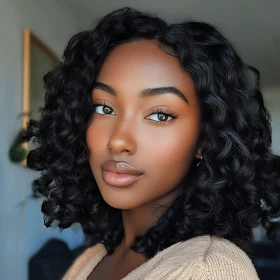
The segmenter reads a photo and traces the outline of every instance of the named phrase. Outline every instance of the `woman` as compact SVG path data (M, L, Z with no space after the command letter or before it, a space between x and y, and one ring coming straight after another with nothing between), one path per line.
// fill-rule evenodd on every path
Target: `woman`
M252 229L261 224L267 229L271 238L276 231L277 223L272 223L271 219L280 216L280 195L279 156L272 154L270 118L257 82L253 80L251 68L245 65L227 39L211 25L200 22L186 22L168 25L160 18L139 12L129 8L124 8L105 16L93 30L85 31L74 36L67 45L62 63L45 76L47 92L41 120L30 120L26 138L35 137L36 148L28 154L27 164L30 168L42 171L41 177L33 182L34 194L45 197L42 207L47 227L57 220L61 229L68 228L74 223L80 223L85 233L92 235L100 242L80 256L66 274L63 279L193 279L258 279L254 266L242 248L253 240Z

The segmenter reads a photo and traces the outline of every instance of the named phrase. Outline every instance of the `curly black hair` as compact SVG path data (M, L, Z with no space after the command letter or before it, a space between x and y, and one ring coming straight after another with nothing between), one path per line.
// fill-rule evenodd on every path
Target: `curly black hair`
M178 58L183 68L193 79L201 106L202 114L200 141L203 141L203 161L197 169L194 162L186 177L184 193L175 200L153 226L142 236L137 236L132 249L148 258L152 257L158 252L178 242L206 234L223 237L240 246L253 240L253 228L261 224L266 230L269 238L274 238L279 224L274 220L280 216L280 157L271 151L271 119L259 88L259 79L257 71L255 76L250 75L252 69L244 63L231 44L216 28L207 23L191 21L169 25L163 20L154 15L140 12L130 8L124 8L113 12L104 17L90 30L81 32L71 38L64 52L62 62L44 77L46 91L44 107L40 108L41 117L38 121L31 119L24 137L26 141L32 141L36 147L28 153L27 165L31 169L41 171L41 176L32 183L34 196L44 198L42 209L46 226L50 226L55 220L62 229L70 227L74 223L80 223L85 233L92 235L99 241L103 242L109 254L113 253L115 248L121 242L124 233L120 209L111 208L103 199L89 165L89 153L85 137L93 112L91 97L91 92L105 58L114 47L137 40L156 40L163 50L171 50Z

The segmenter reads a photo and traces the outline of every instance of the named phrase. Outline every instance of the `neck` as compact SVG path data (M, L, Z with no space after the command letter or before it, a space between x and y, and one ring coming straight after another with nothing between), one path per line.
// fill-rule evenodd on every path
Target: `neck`
M179 187L162 197L148 204L140 206L136 208L125 210L122 211L122 218L124 230L124 237L118 249L124 253L129 251L134 242L136 236L140 236L144 234L154 225L155 225L161 215L163 215L167 209L172 203L183 191L183 187Z

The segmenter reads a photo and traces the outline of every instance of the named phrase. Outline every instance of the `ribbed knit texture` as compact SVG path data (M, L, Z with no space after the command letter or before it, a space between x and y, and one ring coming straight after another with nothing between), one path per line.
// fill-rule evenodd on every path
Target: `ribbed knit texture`
M177 243L158 253L151 259L141 265L129 273L123 280L156 280L160 279L173 280L259 280L257 273L252 262L245 252L231 242L223 238L205 235L190 239L186 241ZM63 280L86 280L91 272L107 253L105 247L101 244L86 250L74 263L63 278Z

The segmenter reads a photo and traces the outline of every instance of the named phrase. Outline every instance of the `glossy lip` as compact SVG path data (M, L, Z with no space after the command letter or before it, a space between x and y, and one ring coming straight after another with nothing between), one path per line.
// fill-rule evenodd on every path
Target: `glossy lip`
M142 177L143 173L142 173L127 163L125 162L107 161L106 163L102 165L102 176L104 181L111 186L124 187L128 186L132 184L140 178Z

